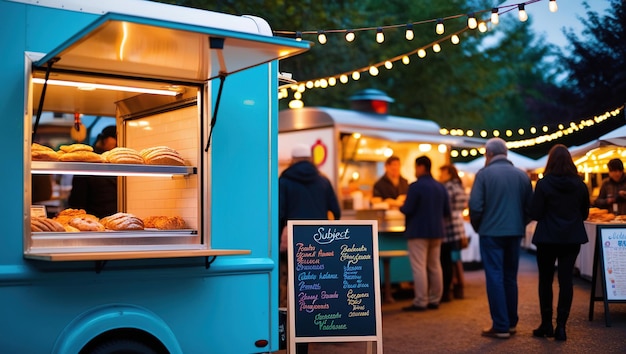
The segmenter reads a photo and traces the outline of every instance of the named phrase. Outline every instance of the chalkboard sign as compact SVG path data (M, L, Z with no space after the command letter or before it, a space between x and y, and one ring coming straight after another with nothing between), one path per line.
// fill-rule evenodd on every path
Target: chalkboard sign
M295 352L295 342L376 341L380 348L377 352L382 352L382 328L380 302L380 289L377 232L377 222L368 220L332 221L308 220L308 221L288 221L289 297L290 348Z
M596 245L594 255L594 259L590 305L589 320L593 320L593 306L595 301L604 301L605 320L607 328L611 326L608 304L611 302L626 302L626 225L597 225L596 240Z

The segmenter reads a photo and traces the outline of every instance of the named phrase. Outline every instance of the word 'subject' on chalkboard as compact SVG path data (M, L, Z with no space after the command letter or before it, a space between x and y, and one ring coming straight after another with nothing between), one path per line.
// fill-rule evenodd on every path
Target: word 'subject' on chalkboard
M333 341L378 341L382 353L382 341L378 258L377 225L376 221L324 221L314 220L312 221L290 221L287 226L289 231L289 311L292 345L296 342Z

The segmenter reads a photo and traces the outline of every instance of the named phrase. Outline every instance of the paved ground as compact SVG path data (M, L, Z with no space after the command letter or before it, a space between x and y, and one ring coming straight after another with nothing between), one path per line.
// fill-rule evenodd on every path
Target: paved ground
M575 277L575 290L573 307L567 329L568 341L556 343L553 339L537 338L532 337L532 330L540 323L537 294L537 278L534 254L522 252L519 277L519 290L520 296L518 333L509 340L487 338L480 335L481 329L491 325L486 297L484 282L484 274L481 269L465 272L466 287L465 292L465 299L442 304L439 309L420 313L405 313L401 308L410 304L410 298L401 296L396 303L383 305L383 347L385 353L626 353L626 303L611 303L609 307L612 327L605 327L603 302L595 302L594 321L588 321L591 281ZM309 354L349 354L366 352L366 343L310 343ZM555 292L558 290L555 278Z

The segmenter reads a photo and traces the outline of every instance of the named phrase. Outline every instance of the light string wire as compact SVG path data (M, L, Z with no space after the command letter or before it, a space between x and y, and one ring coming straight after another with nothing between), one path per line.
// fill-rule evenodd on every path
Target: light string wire
M402 60L406 66L410 63L409 56L416 54L421 58L426 57L426 48L433 48L443 42L457 37L458 41L452 43L459 44L458 36L471 28L467 26L418 48L402 54L389 58L367 66L326 77L291 83L279 86L279 99L288 97L288 88L295 92L293 97L299 101L305 89L322 88L336 85L337 79L345 85L351 76L354 81L360 79L360 74L369 71L370 75L374 76L378 75L378 68L384 66L388 69L392 68L394 63ZM301 36L303 34L336 33L344 33L395 28L432 23L439 23L447 20L465 17L473 17L488 12L500 14L505 14L516 9L521 9L526 5L533 4L544 0L532 0L522 3L498 6L488 10L482 10L440 18L393 25L345 29L334 29L296 32L290 31L273 31L276 34ZM611 117L617 116L624 106L622 106L593 118L584 119L579 123L570 122L567 128L561 123L553 132L549 133L549 129L546 124L541 129L545 134L526 139L508 141L507 145L511 149L527 147L551 141L602 122ZM474 136L473 130L451 129L442 128L439 132L443 135L468 136ZM452 150L453 157L471 155L475 156L480 152L476 149L466 150ZM527 130L532 134L536 134L538 130L534 126L527 129L521 128L517 129L517 133L522 136ZM491 137L500 137L500 130L492 130ZM487 138L489 134L484 128L480 133L481 137ZM508 137L513 136L513 130L509 129L503 133ZM492 19L481 20L482 23L489 23Z

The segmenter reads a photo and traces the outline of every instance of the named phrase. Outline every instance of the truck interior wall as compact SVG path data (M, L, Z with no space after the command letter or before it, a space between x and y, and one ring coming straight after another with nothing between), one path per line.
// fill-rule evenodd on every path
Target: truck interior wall
M199 186L198 175L184 177L126 177L127 202L127 212L142 217L153 215L180 215L191 229L197 229L201 226L198 220L198 202L197 198ZM124 132L124 146L134 148L138 151L147 147L164 145L177 150L186 161L200 161L199 156L201 149L198 135L189 133L197 130L199 109L196 105L172 111L170 111L131 121L125 123ZM144 133L149 128L149 134Z

